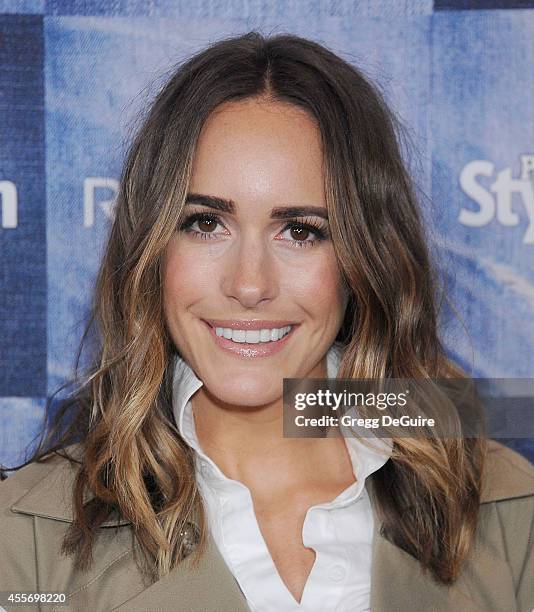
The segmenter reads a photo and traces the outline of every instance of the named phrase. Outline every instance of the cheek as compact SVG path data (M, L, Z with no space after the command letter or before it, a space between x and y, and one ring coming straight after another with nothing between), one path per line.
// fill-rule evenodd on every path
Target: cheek
M165 307L168 312L171 305L173 314L179 314L179 306L186 307L202 298L213 286L212 276L208 273L210 269L209 263L198 256L198 252L188 249L174 241L168 245L163 262L163 290Z
M304 268L297 274L291 272L286 280L287 292L302 303L306 305L307 309L317 314L328 315L338 318L340 312L344 312L347 301L347 297L342 284L341 277L333 251L325 255L309 260Z

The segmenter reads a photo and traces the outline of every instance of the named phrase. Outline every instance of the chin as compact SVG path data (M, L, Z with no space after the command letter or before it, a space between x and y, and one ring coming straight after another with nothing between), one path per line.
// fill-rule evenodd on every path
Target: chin
M271 379L263 373L257 373L254 375L250 374L236 375L227 378L223 381L219 379L213 382L214 384L207 386L211 394L218 398L221 401L233 406L248 406L252 407L261 406L275 401L282 396L282 378Z

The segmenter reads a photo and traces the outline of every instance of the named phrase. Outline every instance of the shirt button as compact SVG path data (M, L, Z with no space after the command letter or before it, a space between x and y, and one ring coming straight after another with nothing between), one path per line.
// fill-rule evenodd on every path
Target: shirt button
M329 579L334 582L339 582L345 579L347 573L345 569L342 565L333 565L329 570L328 575Z

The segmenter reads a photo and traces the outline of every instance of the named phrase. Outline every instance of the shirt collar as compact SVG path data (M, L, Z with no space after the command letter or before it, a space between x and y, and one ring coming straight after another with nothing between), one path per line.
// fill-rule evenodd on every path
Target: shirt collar
M203 384L186 361L180 356L176 355L173 378L173 414L180 433L183 439L196 451L196 455L204 467L208 466L212 469L202 470L204 475L209 471L213 485L229 480L209 457L203 452L196 434L192 409L191 397ZM356 437L347 436L345 439L356 477L358 481L338 497L336 501L348 501L361 493L366 478L385 464L391 455L392 447L392 441L371 435L373 448L363 443ZM342 355L341 344L334 342L327 353L327 376L332 379L337 376ZM370 437L370 433L366 433L366 438Z

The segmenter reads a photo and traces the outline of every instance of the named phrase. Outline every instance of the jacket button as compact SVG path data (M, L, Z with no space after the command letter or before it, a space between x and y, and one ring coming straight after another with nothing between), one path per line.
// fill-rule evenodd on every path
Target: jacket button
M199 534L198 529L194 523L187 522L183 527L179 534L181 539L182 549L184 556L188 556L195 548L198 543L199 539Z

